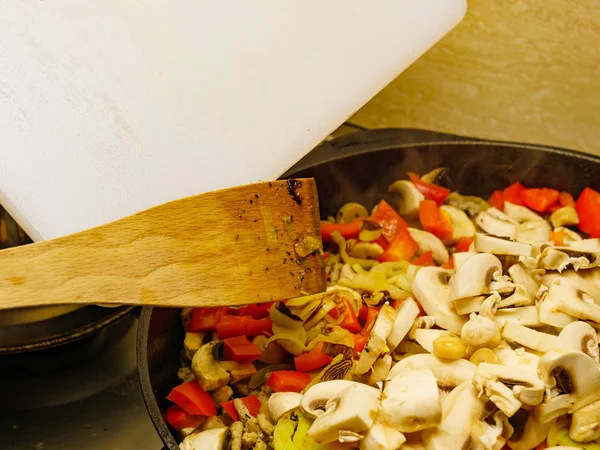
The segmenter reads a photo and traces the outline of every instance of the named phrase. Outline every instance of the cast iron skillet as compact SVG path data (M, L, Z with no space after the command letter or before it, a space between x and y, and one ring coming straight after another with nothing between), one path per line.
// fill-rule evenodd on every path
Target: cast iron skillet
M408 129L386 129L355 133L320 145L280 178L303 177L315 177L319 193L321 216L333 215L342 204L349 201L358 201L369 208L387 195L387 186L395 180L405 178L408 171L422 173L440 166L448 167L457 190L464 194L480 195L486 198L494 191L518 180L531 187L547 186L577 194L586 186L598 189L600 181L600 158L558 148L477 140L444 134ZM176 376L183 339L178 310L153 308L143 308L138 331L137 350L139 376L143 394L150 416L167 449L178 450L178 443L163 419L160 409L169 390L178 383Z

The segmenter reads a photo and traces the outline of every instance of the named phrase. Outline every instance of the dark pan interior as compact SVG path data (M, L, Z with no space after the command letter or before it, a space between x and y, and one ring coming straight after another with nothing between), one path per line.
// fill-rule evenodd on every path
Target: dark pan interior
M395 180L406 178L407 172L423 173L439 166L449 167L455 187L462 193L488 197L492 191L518 180L529 187L551 187L577 194L586 186L598 188L600 184L600 158L557 148L475 140L449 135L416 130L389 129L355 133L319 146L281 177L314 177L317 183L322 217L335 213L343 203L356 200L369 208L382 198L387 198L387 186ZM183 337L178 310L143 308L138 335L138 368L144 397L152 419L167 449L177 450L179 446L162 418L159 407L171 388L178 382L176 376Z

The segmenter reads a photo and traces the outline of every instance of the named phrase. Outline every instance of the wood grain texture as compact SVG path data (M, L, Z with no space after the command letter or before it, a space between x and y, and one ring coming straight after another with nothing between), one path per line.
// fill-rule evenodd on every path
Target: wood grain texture
M323 291L325 287L324 262L320 252L300 259L293 250L299 234L320 239L319 213L316 186L313 179L301 179L293 192L285 181L253 184L189 197L159 206L109 224L57 239L0 251L0 309L28 306L89 303L177 306L207 306L245 304L284 299ZM270 210L278 238L267 240L267 228L262 213ZM290 217L294 220L292 227L285 227L283 221Z
M600 3L596 0L513 0L493 1L469 0L467 15L461 24L352 117L349 121L369 128L392 127L414 127L478 137L561 146L600 155L600 94Z

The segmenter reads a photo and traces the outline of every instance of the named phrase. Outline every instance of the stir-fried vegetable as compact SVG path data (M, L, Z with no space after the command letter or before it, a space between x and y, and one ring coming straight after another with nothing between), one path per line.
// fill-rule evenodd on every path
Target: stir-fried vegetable
M449 191L448 169L438 168L421 177L413 173L389 186L395 201L364 205L351 201L321 225L328 285L327 292L269 304L232 308L189 309L181 314L186 333L179 376L184 383L173 388L167 399L174 403L165 412L166 421L184 438L185 450L382 450L386 449L537 450L548 448L600 448L600 271L600 193L588 187L575 199L571 194L548 187L527 186L518 182L498 187L488 200ZM421 229L407 225L420 221Z

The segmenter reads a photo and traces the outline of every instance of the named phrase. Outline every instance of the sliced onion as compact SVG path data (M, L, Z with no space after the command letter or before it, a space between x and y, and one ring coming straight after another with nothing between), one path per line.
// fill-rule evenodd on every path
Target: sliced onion
M307 348L304 342L297 337L293 335L284 333L278 333L280 334L275 334L267 340L266 345L267 347L271 342L276 342L283 347L287 351L295 356L297 356L304 352Z
M316 314L312 317L306 322L305 322L304 326L307 330L312 328L319 322L332 310L336 307L336 303L332 300L326 300L322 305Z

